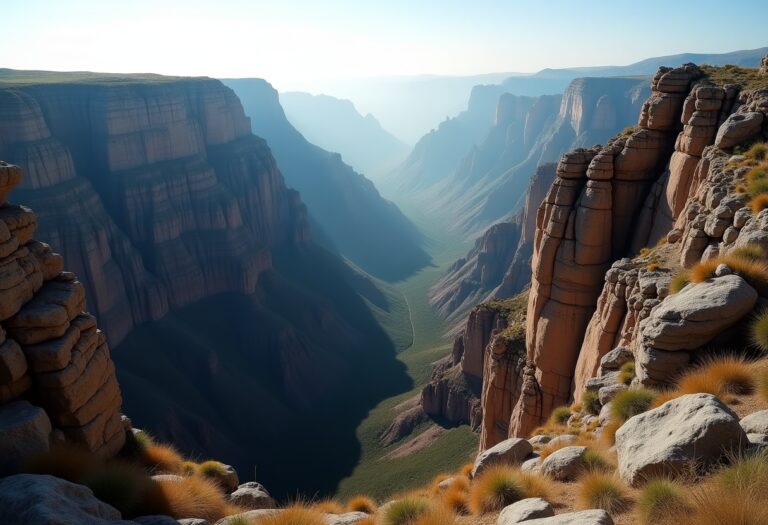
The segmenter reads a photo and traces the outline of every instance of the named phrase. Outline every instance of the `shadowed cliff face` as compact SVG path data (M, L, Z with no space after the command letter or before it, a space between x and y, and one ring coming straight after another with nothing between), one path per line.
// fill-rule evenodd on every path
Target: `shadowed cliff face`
M265 141L253 135L237 96L220 82L206 79L133 80L127 77L111 82L0 86L0 157L19 164L27 175L13 197L39 209L39 238L56 246L85 283L87 300L113 346L126 408L136 425L198 457L214 457L234 464L247 480L258 464L258 476L280 494L328 492L355 466L359 452L354 431L362 417L383 398L410 387L392 345L370 313L366 300L387 309L372 283L310 240L305 209L296 192L287 188ZM307 429L311 429L313 447L307 447Z
M339 253L372 275L388 280L403 279L429 263L429 257L422 248L422 238L416 228L393 203L382 198L372 182L343 163L340 154L328 152L308 142L287 120L279 101L278 93L266 81L258 79L232 79L224 81L238 94L251 121L253 132L266 139L289 186L298 190L308 207L310 219L320 241L328 248Z

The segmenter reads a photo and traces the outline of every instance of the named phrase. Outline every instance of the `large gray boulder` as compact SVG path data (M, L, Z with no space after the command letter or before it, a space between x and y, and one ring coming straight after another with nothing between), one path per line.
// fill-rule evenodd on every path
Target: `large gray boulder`
M620 476L629 484L635 486L648 479L659 477L669 477L687 474L690 468L713 463L722 458L726 452L742 450L748 443L746 434L739 424L738 418L732 410L716 397L710 394L689 394L670 401L657 408L630 418L615 434Z
M45 475L17 474L0 480L0 522L4 525L29 525L33 524L48 525L131 525L129 521L122 521L120 511L97 499L89 488L56 477Z
M230 502L246 510L273 509L277 507L275 500L269 494L265 488L260 483L254 482L247 482L240 485L235 491L230 494L229 498Z
M583 470L585 465L583 458L587 448L583 446L568 446L555 451L546 457L541 464L541 472L556 480L563 481L570 481L575 479Z
M478 455L475 461L471 475L474 477L480 474L484 470L493 465L500 464L519 464L528 456L533 452L533 447L527 440L518 438L511 438L501 442Z
M609 514L603 510L586 510L584 511L562 514L546 518L535 519L524 522L527 525L613 525L614 523Z
M17 473L26 460L34 456L49 451L50 437L52 429L50 420L44 410L25 401L15 401L0 407L0 476Z
M768 435L768 410L763 410L761 411L755 412L746 416L740 421L740 425L747 434L759 434Z
M708 280L685 288L676 294L669 296L650 313L649 317L640 322L641 345L645 347L650 347L660 350L672 351L697 349L709 342L726 329L733 325L752 310L758 298L757 292L743 279L735 274Z
M720 149L730 148L740 144L750 139L759 133L764 119L763 114L759 112L751 112L747 113L735 113L729 116L720 127L715 140L715 145Z
M504 508L499 515L496 525L511 525L520 523L529 520L554 516L554 510L550 503L543 499L539 498L528 498L519 501Z

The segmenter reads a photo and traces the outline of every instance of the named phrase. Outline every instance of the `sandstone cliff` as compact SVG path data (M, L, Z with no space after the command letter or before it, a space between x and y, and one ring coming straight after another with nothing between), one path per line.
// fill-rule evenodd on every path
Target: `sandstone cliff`
M538 211L526 324L526 356L518 362L503 398L510 403L508 436L525 436L548 416L553 408L581 395L590 378L598 374L601 360L612 348L627 346L633 351L640 381L651 386L665 381L691 358L690 352L668 352L682 348L694 350L711 339L693 338L671 349L661 310L673 308L668 297L670 275L677 269L711 257L732 247L763 242L762 214L755 217L745 205L747 197L732 192L738 174L727 164L730 148L742 142L765 137L766 89L742 89L735 85L722 85L718 71L689 65L674 69L663 68L654 76L651 95L642 108L637 127L610 140L606 146L575 150L562 156L557 168L557 177ZM640 259L630 260L643 247L668 239L669 244L642 253ZM484 434L481 447L488 447L501 437ZM730 314L722 318L722 330L738 319ZM484 403L484 410L494 412L496 405ZM486 387L493 378L483 377Z
M0 277L0 449L0 476L14 473L32 456L48 450L52 443L73 443L103 457L114 456L125 443L125 430L120 414L122 399L106 339L97 326L96 318L86 311L85 288L73 273L63 270L63 259L46 244L36 240L37 218L30 208L7 203L9 192L22 180L19 167L0 162Z

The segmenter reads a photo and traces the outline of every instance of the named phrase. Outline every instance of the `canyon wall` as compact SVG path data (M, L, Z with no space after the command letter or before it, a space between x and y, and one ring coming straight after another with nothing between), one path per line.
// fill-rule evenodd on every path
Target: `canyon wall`
M63 270L62 257L45 244L35 239L37 224L35 215L28 207L7 203L9 192L21 181L21 169L0 161L0 307L0 449L0 476L14 473L35 455L47 451L52 444L73 443L102 457L111 457L121 449L125 441L126 430L120 413L122 398L105 336L98 328L96 318L86 311L85 288L74 273Z

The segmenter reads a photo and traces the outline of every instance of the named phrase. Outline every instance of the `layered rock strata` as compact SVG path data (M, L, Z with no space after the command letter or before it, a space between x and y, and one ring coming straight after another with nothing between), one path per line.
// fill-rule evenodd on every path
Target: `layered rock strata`
M8 203L6 199L10 190L21 181L21 171L18 167L0 162L0 314L0 422L0 447L7 454L9 441L18 441L15 457L6 456L2 462L4 473L18 468L25 459L24 452L37 453L46 450L51 441L75 443L101 456L111 456L119 451L126 439L120 412L122 400L105 336L97 327L96 317L86 312L85 288L73 273L64 271L62 257L45 244L34 238L37 226L36 216L29 208Z

